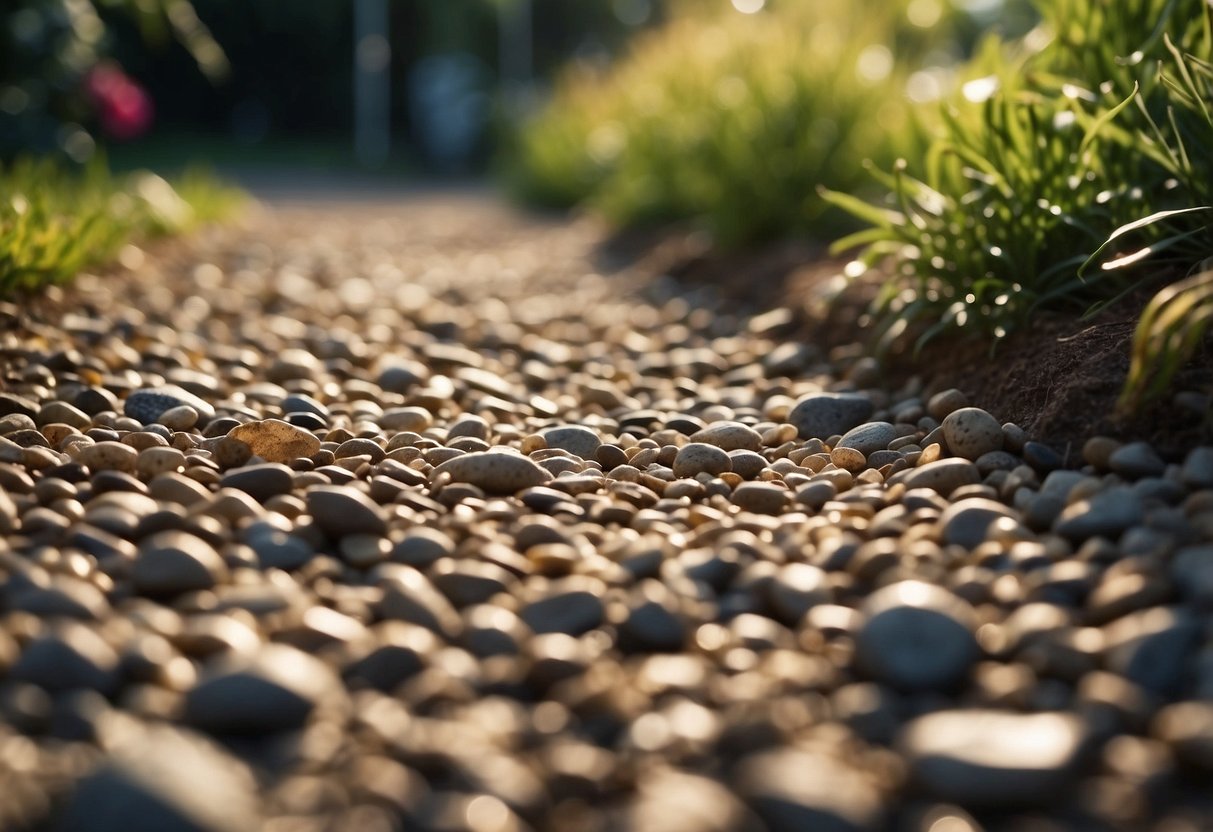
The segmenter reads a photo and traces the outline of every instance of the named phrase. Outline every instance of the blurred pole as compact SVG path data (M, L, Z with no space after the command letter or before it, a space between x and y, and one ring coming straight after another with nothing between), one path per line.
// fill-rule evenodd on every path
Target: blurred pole
M356 159L362 165L369 167L380 167L387 159L390 147L390 62L389 21L387 0L355 0L354 13L354 142Z
M532 89L533 73L533 45L532 0L502 0L498 5L499 27L499 75L505 104L514 116L519 113Z

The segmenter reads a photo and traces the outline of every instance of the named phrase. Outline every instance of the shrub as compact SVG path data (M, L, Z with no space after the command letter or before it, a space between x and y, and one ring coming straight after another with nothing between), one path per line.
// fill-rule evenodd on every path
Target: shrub
M515 191L530 201L561 208L584 202L618 225L650 224L688 218L699 219L725 245L790 234L827 234L842 216L825 216L826 204L815 191L819 184L850 191L864 185L863 160L870 157L887 166L898 153L912 153L922 140L902 91L912 68L929 54L942 61L947 50L956 51L954 14L933 30L917 26L906 16L910 4L868 1L842 5L787 3L753 16L687 11L667 25L638 39L627 57L605 73L575 68L559 84L552 102L518 137L511 179Z

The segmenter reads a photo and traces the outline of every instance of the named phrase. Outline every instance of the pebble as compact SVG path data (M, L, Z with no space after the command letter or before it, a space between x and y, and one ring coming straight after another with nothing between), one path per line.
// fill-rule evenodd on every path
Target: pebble
M1082 540L1098 536L1116 538L1125 530L1143 521L1144 511L1140 497L1129 488L1121 486L1114 486L1098 493L1088 499L1072 503L1061 513L1053 527L1057 534L1075 540Z
M293 471L282 463L265 463L227 470L219 482L221 488L233 488L248 494L260 503L264 503L272 497L290 493L293 486Z
M245 763L190 731L162 726L137 726L125 724L111 741L115 745L106 762L82 778L62 808L56 829L65 832L87 829L93 832L164 832L168 830L189 830L193 832L254 832L264 827L255 779Z
M1076 714L1052 712L1025 714L1003 711L975 709L969 710L942 710L922 716L909 723L898 738L898 745L906 757L913 778L935 797L969 807L1000 807L1047 806L1065 796L1078 777L1088 734L1082 720Z
M1165 470L1165 464L1150 445L1144 442L1130 442L1119 447L1107 457L1107 465L1113 472L1125 477L1135 479L1161 476Z
M157 387L135 390L128 395L123 404L124 414L144 425L156 424L166 412L185 406L193 409L203 421L208 421L215 417L215 408L202 398L176 385L164 385Z
M962 487L981 482L981 477L976 465L964 459L950 458L927 463L908 471L901 480L908 489L927 488L945 496Z
M701 443L714 446L725 451L745 450L758 452L762 447L762 439L760 433L747 426L736 422L724 421L711 424L705 428L692 434L690 438L692 443Z
M992 415L981 409L973 407L963 407L949 413L941 422L944 438L948 448L951 452L966 459L975 460L987 453L1001 450L1003 443L1003 433L1001 424Z
M84 447L80 453L79 461L94 471L112 470L131 472L136 469L139 452L129 445L114 441L102 441L90 446Z
M875 407L867 396L855 393L818 393L806 396L798 400L787 416L787 421L796 426L800 437L804 439L817 438L823 439L843 434L862 423L873 414Z
M853 449L866 457L887 447L889 443L897 437L898 431L896 427L886 422L870 422L853 428L843 435L836 448L843 449Z
M791 498L790 492L785 488L767 483L755 482L747 482L739 484L731 496L731 501L744 510L766 515L778 515L784 510Z
M198 729L216 735L262 735L302 728L318 708L343 699L344 695L339 679L328 665L316 657L286 645L270 644L253 653L234 656L210 667L196 685L186 693L184 704L184 722Z
M434 468L434 475L449 474L454 482L471 484L490 494L513 494L524 489L546 484L552 479L552 475L527 457L510 453L488 451L464 454L448 460Z
M1173 695L1178 690L1200 637L1201 623L1184 611L1163 607L1153 607L1117 619L1105 627L1104 659L1108 667L1148 691L1162 695Z
M851 832L882 828L885 816L885 796L865 771L830 753L786 748L753 755L743 760L735 777L739 793L770 832L794 832L798 830L825 830Z
M1182 763L1207 774L1213 771L1213 701L1187 701L1169 705L1160 711L1153 721L1152 734L1172 748L1176 756Z
M602 443L596 432L590 429L579 426L564 426L547 429L541 433L548 448L554 448L564 450L583 459L594 459L597 452Z
M692 478L702 474L715 475L732 471L732 460L725 450L715 445L699 442L692 442L679 449L673 461L672 469L675 476L681 478Z
M977 497L960 500L951 504L940 517L938 523L940 537L944 543L958 545L971 549L984 541L990 526L999 518L1015 518L1015 513L1009 508L1001 503L984 498Z
M945 690L958 684L970 671L981 654L974 633L974 614L969 605L943 588L918 581L903 581L880 589L870 595L862 608L865 620L856 637L856 661L871 677L904 690Z
M26 645L7 673L7 678L14 682L28 682L52 693L82 689L95 690L108 695L114 691L118 683L118 654L91 626L73 620L61 620L47 627L45 631Z
M1207 446L1201 446L1191 450L1185 458L1181 471L1180 476L1185 485L1195 489L1213 489L1213 447Z
M191 591L211 589L227 577L227 567L215 548L205 540L183 531L163 531L152 535L141 542L132 567L131 576L135 589L144 594L156 596L173 595Z
M314 434L279 419L268 419L239 425L228 431L227 438L246 444L252 454L257 456L268 462L288 463L302 457L311 457L320 450L321 442Z
M381 536L387 533L387 525L379 506L360 491L351 487L318 485L308 489L306 496L307 508L319 530L335 541L347 535L370 535Z

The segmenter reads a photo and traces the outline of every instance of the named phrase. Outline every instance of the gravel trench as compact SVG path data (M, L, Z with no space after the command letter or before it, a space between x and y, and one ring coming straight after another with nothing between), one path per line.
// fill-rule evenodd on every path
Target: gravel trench
M916 379L888 379L860 352L788 340L790 311L751 309L643 272L597 273L597 227L521 218L483 198L443 195L389 203L281 207L189 246L123 256L134 271L90 279L36 304L0 306L0 829L162 832L741 830L1153 830L1213 830L1213 447L1164 460L1148 444L1091 437L1080 469L956 390L924 390Z

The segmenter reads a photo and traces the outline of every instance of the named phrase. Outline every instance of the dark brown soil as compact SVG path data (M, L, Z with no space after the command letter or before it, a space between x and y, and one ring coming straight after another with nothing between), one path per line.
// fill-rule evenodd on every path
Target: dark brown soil
M1084 320L1080 315L1054 313L1037 316L1030 329L1014 332L992 352L987 342L961 336L936 340L915 356L909 347L885 357L886 373L920 375L930 392L955 387L965 391L973 402L1005 421L1012 421L1076 461L1083 442L1095 435L1148 440L1166 456L1178 457L1195 444L1213 439L1213 412L1198 403L1213 393L1213 338L1208 338L1174 384L1173 395L1129 415L1117 413L1117 401L1126 377L1135 324L1157 286L1126 297L1094 318ZM784 305L797 311L800 320L795 335L828 349L870 341L863 315L877 288L872 284L852 284L839 294L837 280L843 262L830 259L820 247L801 242L782 243L750 251L713 254L695 234L618 235L602 247L602 262L607 266L628 264L694 284L707 284L745 304L764 309Z

